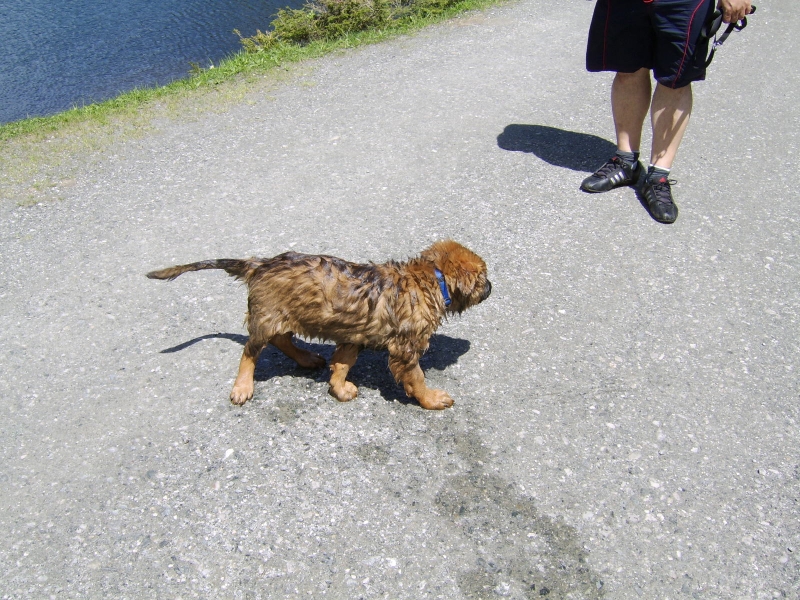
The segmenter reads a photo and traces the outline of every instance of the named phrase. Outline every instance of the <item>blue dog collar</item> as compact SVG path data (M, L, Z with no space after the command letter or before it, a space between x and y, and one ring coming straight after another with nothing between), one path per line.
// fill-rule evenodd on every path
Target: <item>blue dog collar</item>
M434 268L434 272L440 287L441 292L444 299L444 303L446 307L449 307L452 302L451 297L450 297L444 277L440 270L438 268Z

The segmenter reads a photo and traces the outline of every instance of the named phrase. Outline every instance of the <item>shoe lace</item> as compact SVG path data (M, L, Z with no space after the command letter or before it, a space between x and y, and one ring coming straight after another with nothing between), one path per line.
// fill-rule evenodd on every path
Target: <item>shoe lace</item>
M678 181L662 176L658 180L651 182L651 187L653 195L656 201L660 203L669 204L673 203L671 192L671 185L676 185Z
M622 168L622 161L619 157L615 156L610 159L597 170L594 174L594 176L600 178L609 176L613 173Z

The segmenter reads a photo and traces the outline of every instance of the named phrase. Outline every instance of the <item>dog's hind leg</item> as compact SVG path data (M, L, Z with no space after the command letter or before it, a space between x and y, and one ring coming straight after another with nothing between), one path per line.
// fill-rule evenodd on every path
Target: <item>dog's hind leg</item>
M338 344L330 362L331 376L329 382L329 393L341 402L346 402L356 398L358 391L357 387L352 383L345 380L350 369L356 362L360 347L352 344Z
M324 366L326 361L322 356L304 349L299 348L293 344L293 332L289 332L273 336L269 342L298 363L298 365L304 368L320 368Z
M259 340L251 336L244 348L240 362L239 371L230 395L231 402L236 405L241 405L252 398L254 390L254 373L258 357L265 344Z

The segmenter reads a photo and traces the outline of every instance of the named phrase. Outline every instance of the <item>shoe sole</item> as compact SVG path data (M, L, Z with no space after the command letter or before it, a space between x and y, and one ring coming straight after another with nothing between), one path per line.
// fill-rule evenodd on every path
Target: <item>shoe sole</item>
M589 193L602 193L614 190L619 188L626 187L632 187L636 188L638 183L638 179L631 182L618 184L604 190L592 189L587 188L582 185L578 188L582 191Z

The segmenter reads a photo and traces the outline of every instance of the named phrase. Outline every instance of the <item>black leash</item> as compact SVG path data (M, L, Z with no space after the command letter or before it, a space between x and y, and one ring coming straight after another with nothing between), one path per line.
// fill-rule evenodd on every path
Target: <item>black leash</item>
M742 18L741 20L735 23L729 23L725 31L717 39L716 34L722 25L723 13L717 8L705 24L701 30L701 40L714 38L712 46L704 67L708 67L712 61L717 48L721 46L733 31L742 31L747 25L747 17ZM756 5L752 5L749 14L755 13L756 9Z

